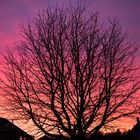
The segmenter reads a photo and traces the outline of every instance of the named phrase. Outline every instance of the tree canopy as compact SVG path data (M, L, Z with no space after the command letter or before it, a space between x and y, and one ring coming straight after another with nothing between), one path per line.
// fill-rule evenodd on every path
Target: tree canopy
M135 54L137 50L136 46L127 42L127 38L125 37L121 27L116 20L109 20L108 24L106 25L99 22L97 13L88 12L87 10L81 7L58 8L42 10L34 19L33 22L29 22L27 25L22 25L22 35L23 39L20 44L16 47L15 52L9 50L5 56L4 72L6 80L1 79L1 88L5 94L8 111L12 111L18 119L32 120L34 124L39 130L41 132L50 137L64 136L75 140L78 139L86 139L94 137L101 129L110 127L112 122L120 118L132 115L138 111L138 107L136 103L135 95L139 89L139 82L136 76L137 67L135 61Z

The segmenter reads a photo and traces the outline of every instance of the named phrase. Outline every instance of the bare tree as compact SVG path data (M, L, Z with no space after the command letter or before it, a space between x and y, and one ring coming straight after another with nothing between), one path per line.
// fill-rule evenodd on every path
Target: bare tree
M135 55L136 49L135 45L130 45L122 32L121 28L116 20L109 22L107 27L99 22L97 13L87 13L86 9L79 7L75 8L67 9L59 8L53 9L48 9L41 12L38 15L33 21L22 27L22 32L23 40L20 45L16 47L16 52L9 51L5 58L4 72L6 80L1 80L1 88L6 95L8 105L8 110L18 115L18 119L32 120L35 126L47 136L56 137L60 135L76 140L79 139L86 139L94 137L101 129L111 126L111 123L120 118L132 115L137 112L137 105L134 99L139 87L138 79L136 79L136 74Z

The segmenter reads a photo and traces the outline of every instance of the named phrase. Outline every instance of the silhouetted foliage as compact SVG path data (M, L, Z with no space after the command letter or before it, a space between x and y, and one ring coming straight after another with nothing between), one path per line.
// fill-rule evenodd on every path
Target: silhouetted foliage
M100 130L109 127L114 120L134 114L137 110L136 101L134 98L139 88L139 83L137 78L136 80L136 67L134 62L136 49L135 46L128 43L123 34L121 28L116 20L109 21L107 27L99 22L97 13L89 13L79 4L76 8L72 7L65 9L64 8L48 9L41 11L33 21L22 27L22 32L23 40L20 45L16 47L16 52L9 51L5 57L6 62L4 66L5 81L1 79L2 85L2 89L7 99L7 104L9 104L7 110L18 114L18 119L32 120L35 126L48 137L66 136L73 140L84 139L88 139L96 137Z
M139 118L137 118L137 122L135 126L134 124L134 127L130 130L128 132L125 138L127 139L125 140L139 140L140 138L140 123Z
M98 132L94 137L94 138L91 137L87 140L135 140L133 138L129 139L130 138L128 134L126 133L128 132L123 132L118 131L114 132L105 134L101 132ZM39 139L40 140L50 140L48 139L50 138L44 136ZM65 138L60 138L60 140L73 140L70 138L71 139ZM55 139L49 139L51 140L59 140L59 138L55 138Z

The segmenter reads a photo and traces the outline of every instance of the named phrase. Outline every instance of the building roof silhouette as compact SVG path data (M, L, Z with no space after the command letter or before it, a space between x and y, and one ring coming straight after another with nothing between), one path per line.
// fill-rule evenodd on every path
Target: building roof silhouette
M1 118L0 116L0 140L23 140L21 139L28 140L33 140L34 138L18 127L8 120L4 118Z

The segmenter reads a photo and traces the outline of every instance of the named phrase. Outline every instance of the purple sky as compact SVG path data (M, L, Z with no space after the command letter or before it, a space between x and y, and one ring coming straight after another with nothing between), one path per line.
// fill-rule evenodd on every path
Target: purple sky
M18 41L20 39L19 32L20 30L18 24L22 23L21 22L25 23L29 17L30 19L35 16L39 9L45 8L47 5L47 0L0 0L0 48L2 49L6 47L14 46L14 43ZM140 0L85 0L90 9L94 10L95 11L99 11L99 16L104 22L107 18L111 17L110 18L116 17L119 21L120 23L123 27L124 31L126 31L129 33L129 37L135 41L136 41L140 42L140 33L139 29L140 21ZM68 0L49 0L51 5L63 3L68 4ZM79 0L70 0L74 3Z
M5 48L6 46L10 46L19 39L19 28L18 24L22 22L26 22L29 17L30 19L35 16L39 9L45 8L47 5L47 0L0 0L0 48ZM104 20L103 21L110 17L112 18L115 17L119 20L120 24L124 27L122 28L129 33L129 37L137 41L140 41L140 34L139 30L140 20L140 0L85 0L86 2L89 6L89 8L95 11L99 11L99 17ZM65 2L66 5L69 1L67 0L50 0L50 4L53 5L57 3L57 4ZM73 3L78 0L72 0Z

